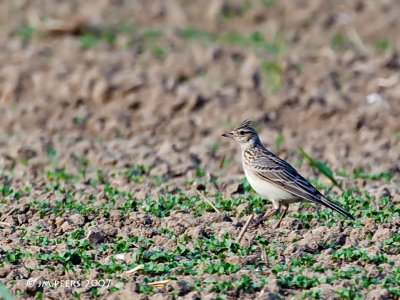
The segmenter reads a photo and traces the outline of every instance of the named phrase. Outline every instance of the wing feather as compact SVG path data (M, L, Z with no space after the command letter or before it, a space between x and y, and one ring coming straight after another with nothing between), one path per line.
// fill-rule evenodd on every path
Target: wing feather
M323 195L304 178L289 164L276 156L270 156L272 153L270 155L257 158L255 158L251 164L251 167L254 173L263 179L282 188L291 193L302 198L310 201L319 203L319 199Z
M352 219L355 219L352 215L334 203L331 202L324 197L311 183L303 177L289 164L272 153L269 152L259 157L254 159L249 166L256 175L265 180L301 198L314 203L321 204L334 210Z

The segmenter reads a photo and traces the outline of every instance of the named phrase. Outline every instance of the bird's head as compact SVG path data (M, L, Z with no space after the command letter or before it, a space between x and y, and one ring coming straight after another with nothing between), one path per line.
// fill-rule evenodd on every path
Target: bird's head
M252 121L246 120L234 129L232 131L223 133L222 136L234 139L243 149L248 147L253 146L260 142L258 135L255 129L250 126Z

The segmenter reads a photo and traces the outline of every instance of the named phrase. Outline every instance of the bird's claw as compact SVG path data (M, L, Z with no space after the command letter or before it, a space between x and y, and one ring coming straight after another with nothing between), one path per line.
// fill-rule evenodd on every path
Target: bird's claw
M252 226L254 228L258 228L258 226L262 224L264 220L261 218L255 222Z

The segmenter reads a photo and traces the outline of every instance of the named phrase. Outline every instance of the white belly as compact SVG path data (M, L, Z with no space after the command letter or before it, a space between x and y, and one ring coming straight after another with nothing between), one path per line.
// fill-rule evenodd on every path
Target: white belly
M267 197L270 200L274 202L276 201L285 204L293 203L299 201L298 197L297 197L290 193L280 188L275 185L263 180L259 178L251 172L245 170L245 174L248 181L252 188L259 194L263 197Z

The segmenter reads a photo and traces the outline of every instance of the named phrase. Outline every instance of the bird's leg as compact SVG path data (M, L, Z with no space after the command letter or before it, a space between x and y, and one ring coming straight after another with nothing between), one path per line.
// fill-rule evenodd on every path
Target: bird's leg
M284 205L282 215L280 219L275 228L279 228L281 223L287 212L289 207L288 205Z
M260 224L271 216L275 215L279 213L279 207L278 209L274 209L270 211L265 213L261 218L259 218L253 226L254 227L258 227Z

